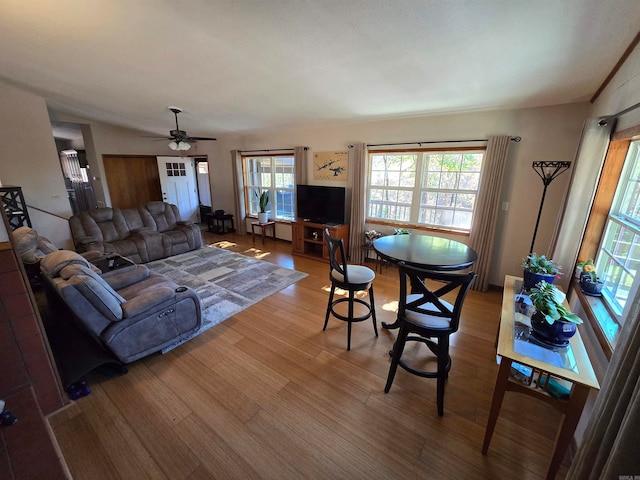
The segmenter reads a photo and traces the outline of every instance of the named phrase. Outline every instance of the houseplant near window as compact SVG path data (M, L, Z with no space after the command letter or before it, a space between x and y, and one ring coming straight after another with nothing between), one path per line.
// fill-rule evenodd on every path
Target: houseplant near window
M549 284L552 284L557 276L561 274L561 267L550 259L549 259L544 255L539 255L535 253L530 253L523 261L522 266L524 270L523 281L523 286L526 291L528 291L540 282L544 281Z
M590 259L582 265L582 272L580 276L579 285L583 293L594 296L601 296L601 293L604 283L597 275L596 268L592 259Z
M531 318L532 334L536 339L547 345L558 347L566 346L569 342L569 340L575 333L577 329L576 325L582 323L582 319L573 313L568 311L562 304L566 295L555 286L544 281L540 281L527 293L535 309L535 311Z
M259 203L259 208L258 219L259 223L263 224L268 222L268 215L267 206L269 202L269 190L265 190L260 193L258 191L254 192Z

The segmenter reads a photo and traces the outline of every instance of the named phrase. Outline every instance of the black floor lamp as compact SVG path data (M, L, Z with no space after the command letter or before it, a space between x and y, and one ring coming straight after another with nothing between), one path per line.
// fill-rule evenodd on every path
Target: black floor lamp
M548 185L558 176L569 168L572 162L550 161L536 161L532 163L533 170L534 169L543 182L544 187L539 209L536 222L530 249L530 253L533 253L533 250L538 228L543 206Z

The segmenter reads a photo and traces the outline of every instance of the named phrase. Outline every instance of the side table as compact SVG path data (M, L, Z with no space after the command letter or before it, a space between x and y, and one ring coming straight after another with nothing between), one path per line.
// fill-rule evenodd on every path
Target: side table
M131 260L118 254L106 254L102 256L90 261L94 265L102 271L103 273L132 265L136 265Z
M251 223L252 235L252 240L255 244L255 228L258 227L262 236L262 243L265 244L265 235L268 228L271 228L273 240L276 241L275 230L275 221L272 220L265 223L253 222Z
M222 211L217 211L213 213L207 213L206 215L208 227L208 231L212 233L219 234L231 233L235 232L233 217L233 215L225 213Z
M513 391L541 399L564 414L563 418L557 428L555 443L546 476L547 480L554 479L570 443L591 389L598 390L599 384L578 330L569 341L569 345L561 348L547 348L529 339L530 327L530 319L516 310L516 292L520 292L522 287L522 278L505 275L502 309L497 341L497 355L500 360L500 365L496 381L481 453L487 454L506 391ZM556 377L572 384L567 398L557 398L549 393L551 381ZM524 379L512 376L512 368L514 364L527 370L528 375Z

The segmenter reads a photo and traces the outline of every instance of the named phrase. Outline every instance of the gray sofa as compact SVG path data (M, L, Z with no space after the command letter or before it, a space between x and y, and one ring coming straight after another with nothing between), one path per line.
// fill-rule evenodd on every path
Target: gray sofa
M169 203L153 201L134 209L122 209L106 207L75 214L68 220L76 249L79 253L93 251L103 254L118 254L128 258L137 263L143 263L198 249L203 245L199 226L189 222L181 221L177 207Z
M41 276L50 293L62 300L69 308L77 324L111 352L122 362L126 364L148 355L189 336L201 327L201 301L194 290L178 285L167 277L152 272L144 265L132 265L101 274L82 256L75 252L61 250L47 255L40 261Z

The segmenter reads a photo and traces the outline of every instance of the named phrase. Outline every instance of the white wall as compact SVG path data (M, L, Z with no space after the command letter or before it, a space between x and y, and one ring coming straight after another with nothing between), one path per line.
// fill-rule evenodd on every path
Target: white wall
M32 226L60 248L71 248L70 235L67 218L71 215L71 209L61 170L45 102L43 98L0 82L0 165L0 175L3 185L15 185L21 187L27 204Z
M521 274L521 260L528 253L543 188L542 183L531 167L533 160L573 160L589 104L568 104L550 107L469 113L452 115L415 117L372 122L357 122L296 130L267 132L240 137L228 148L255 149L283 148L302 145L311 147L308 166L311 173L313 152L346 150L349 144L356 142L374 143L431 140L477 139L486 138L490 135L503 134L523 137L521 142L511 144L501 201L509 202L508 212L501 211L498 223L491 284L502 285L505 274ZM566 173L549 186L536 242L536 251L546 253L558 214L558 206L565 194L570 176ZM280 227L277 235L290 239L286 232ZM466 242L467 237L455 236L458 241ZM343 182L334 182L338 186L347 184ZM572 266L567 266L565 270L572 271Z
M542 189L542 183L531 168L531 162L537 160L572 160L589 104L569 104L550 107L403 118L382 121L345 123L295 130L263 132L244 136L224 136L216 142L198 142L189 152L190 156L207 156L209 160L213 208L234 212L234 204L230 150L285 148L301 145L310 146L309 171L313 152L345 150L354 142L376 143L409 141L484 138L495 133L522 136L522 141L511 145L501 200L509 203L509 210L499 214L491 284L502 285L505 274L520 274L520 261L528 252ZM0 119L3 134L14 131L20 142L10 133L4 144L39 145L49 152L45 155L40 153L20 152L23 162L0 161L0 177L4 183L17 182L30 184L31 172L37 172L37 177L43 179L43 188L33 188L38 193L34 201L49 205L49 198L58 195L64 204L64 216L69 217L70 213L43 98L20 91L15 95L0 91L1 104ZM175 153L169 149L166 142L144 138L145 133L49 111L52 120L83 124L87 154L97 199L110 205L101 155L118 154L171 155ZM545 252L557 218L558 206L567 188L568 174L557 179L549 188L536 243L536 251ZM291 239L290 227L278 224L278 237ZM57 185L54 193L50 193L52 183ZM15 124L16 111L21 121ZM16 96L26 100L11 101ZM464 242L467 237L455 237Z
M85 141L85 147L92 177L92 184L99 206L111 206L106 178L104 172L103 155L145 155L178 156L175 152L168 147L169 140L158 140L150 137L149 133L120 127L65 114L58 112L50 111L52 121L70 122L83 125L83 134ZM210 174L211 178L215 176L215 166L220 159L218 142L200 141L193 145L189 151L185 152L185 156L207 156L210 169L214 170ZM168 120L168 131L171 125Z
M590 117L596 117L610 115L617 113L624 110L633 105L640 103L640 47L637 46L632 53L594 103L590 113ZM618 131L635 126L640 125L640 108L639 108L620 117L614 130Z

